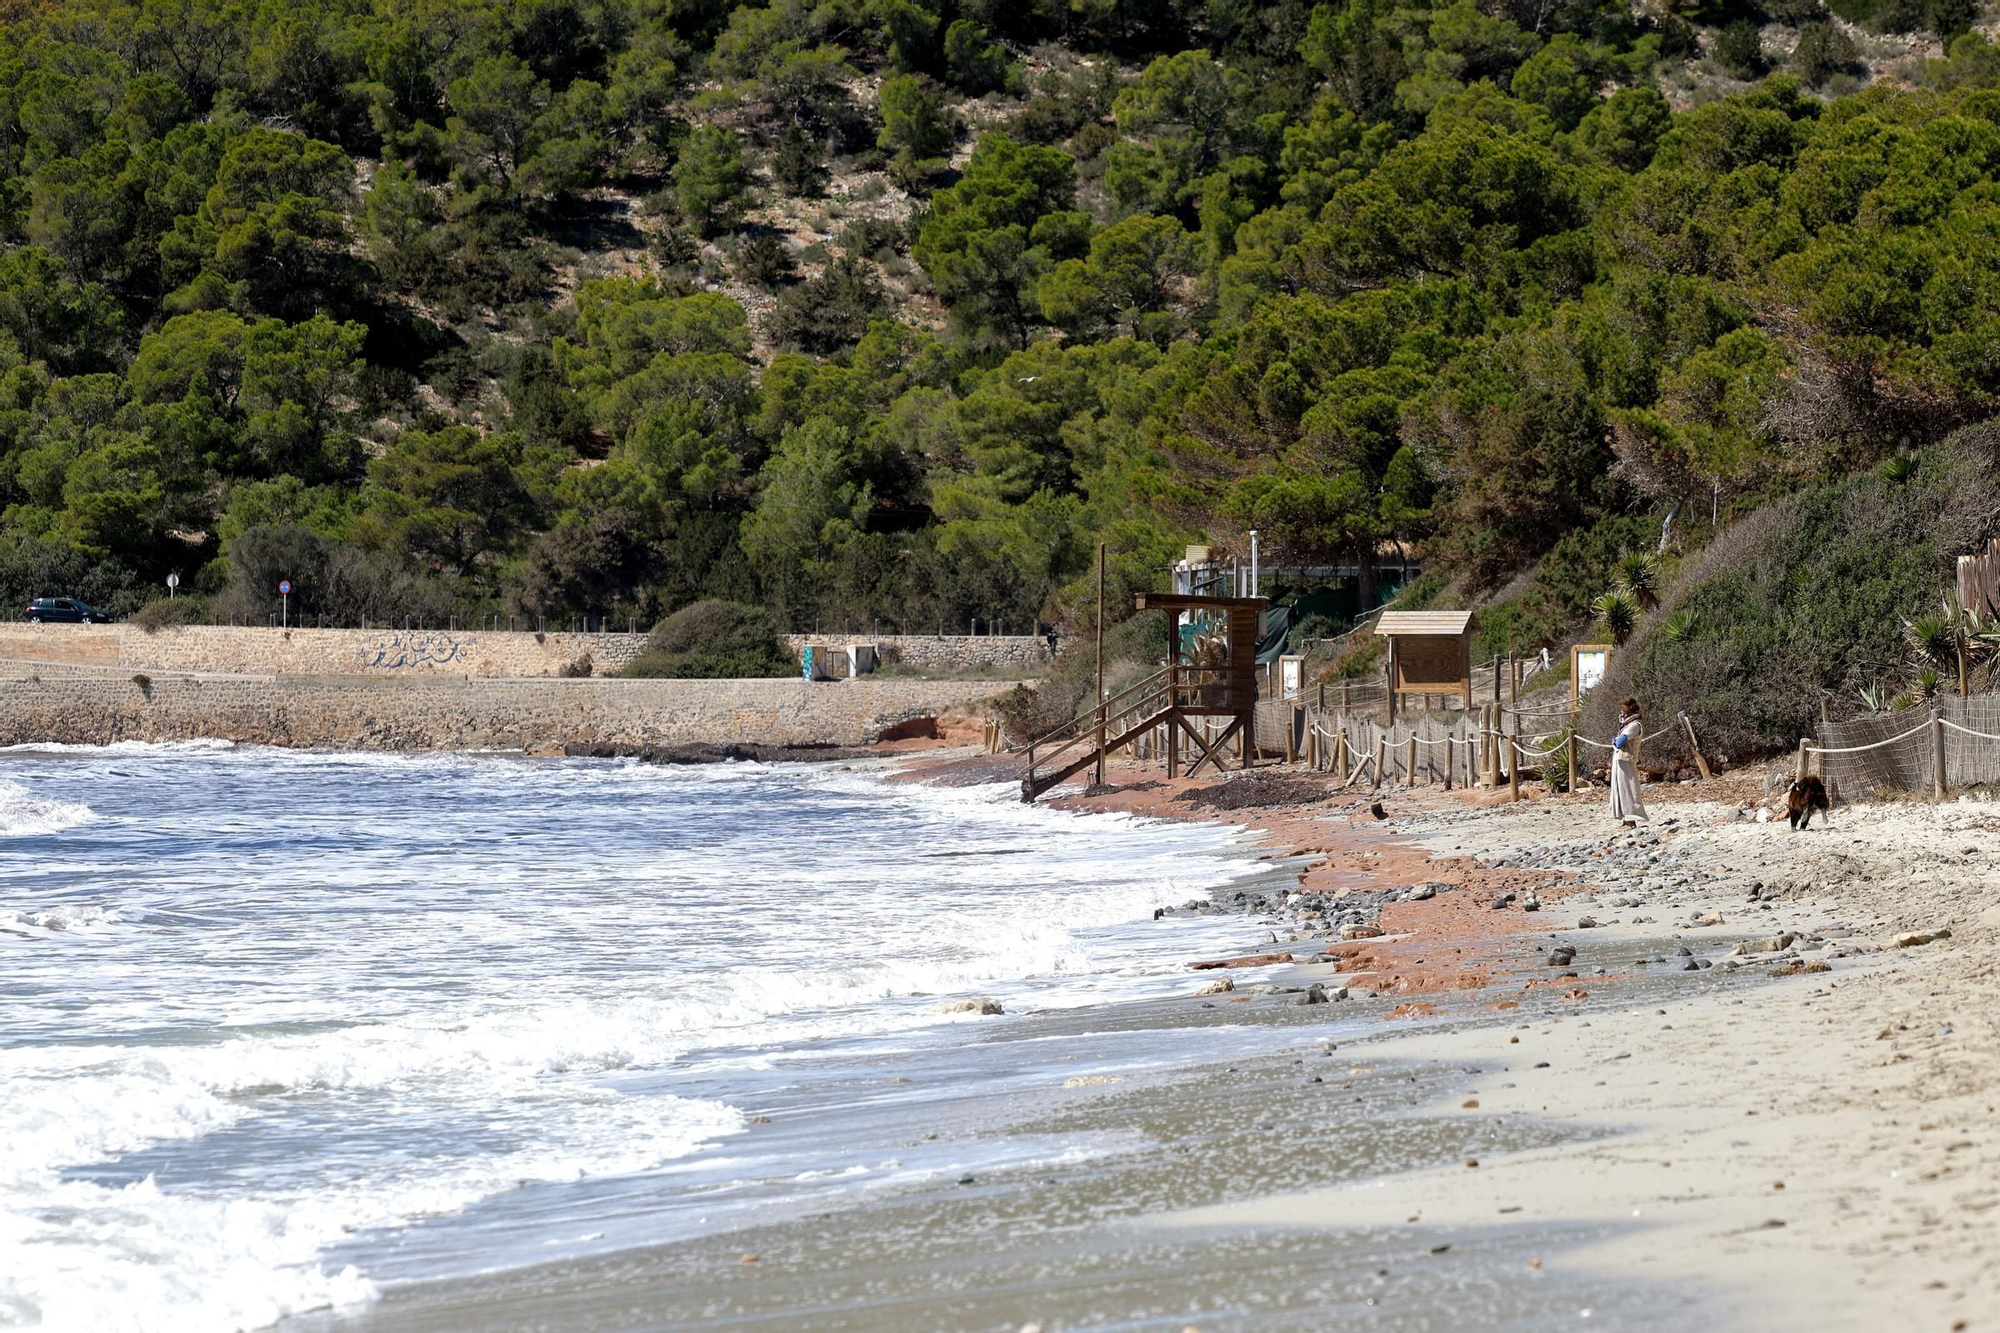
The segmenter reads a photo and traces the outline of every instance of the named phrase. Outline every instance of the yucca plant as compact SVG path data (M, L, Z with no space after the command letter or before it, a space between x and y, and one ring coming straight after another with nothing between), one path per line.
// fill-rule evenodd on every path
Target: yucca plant
M1540 765L1540 775L1551 792L1567 791L1569 774L1567 749L1570 732L1566 729L1552 738L1544 745Z
M2000 654L2000 615L1983 615L1975 610L1962 612L1962 630L1968 655L1974 662L1986 662Z
M1884 480L1897 484L1905 483L1916 474L1916 465L1909 456L1900 456L1884 460L1877 468L1877 472Z
M1857 694L1862 707L1870 712L1883 712L1890 701L1888 693L1881 681L1878 680L1858 688Z
M1904 690L1893 702L1892 707L1899 711L1925 705L1936 699L1942 690L1944 677L1935 667L1925 666L1913 672Z
M1912 618L1905 618L1903 636L1913 667L1937 669L1949 666L1955 669L1959 628L1957 616L1931 612Z
M1683 609L1668 616L1661 622L1658 633L1665 642L1672 644L1686 644L1698 636L1701 624L1699 614L1691 610Z
M1610 637L1613 643L1622 645L1636 629L1643 613L1638 601L1630 592L1614 591L1600 596L1592 605L1592 610L1602 631Z
M1658 604L1659 565L1655 557L1647 552L1632 552L1622 557L1617 566L1616 577L1618 590L1630 595L1642 610L1649 610Z

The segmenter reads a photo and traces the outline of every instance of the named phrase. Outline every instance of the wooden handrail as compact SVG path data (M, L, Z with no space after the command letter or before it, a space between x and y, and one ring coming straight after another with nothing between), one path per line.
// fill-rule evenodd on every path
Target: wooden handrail
M1100 712L1104 712L1130 695L1156 686L1173 674L1169 669L1164 668L1106 699L1095 707L1078 712L1075 716L1036 736L1024 743L1008 747L1009 751L1017 753L1043 744L1085 724L1094 727ZM1179 679L1186 686L1190 675L1223 676L1228 668L1183 665L1178 666Z

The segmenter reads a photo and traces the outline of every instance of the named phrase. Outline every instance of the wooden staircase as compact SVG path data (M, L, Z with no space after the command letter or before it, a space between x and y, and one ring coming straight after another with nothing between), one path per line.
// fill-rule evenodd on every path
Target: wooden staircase
M1027 759L1021 784L1023 802L1031 803L1051 789L1163 725L1167 732L1169 777L1179 777L1180 737L1186 736L1196 757L1186 772L1191 776L1207 763L1221 770L1223 749L1244 725L1234 700L1223 700L1229 669L1172 664L1035 739L1026 746ZM1231 722L1214 741L1208 740L1189 718L1217 714L1229 715ZM1243 751L1246 765L1252 750L1246 735Z

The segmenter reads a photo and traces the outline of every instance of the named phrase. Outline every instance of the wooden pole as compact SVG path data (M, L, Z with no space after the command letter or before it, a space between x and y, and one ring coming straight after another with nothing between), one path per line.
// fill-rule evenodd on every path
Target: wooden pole
M1958 691L1961 698L1968 697L1968 676L1965 637L1962 624L1955 631L1955 642L1958 670Z
M1386 755L1386 740L1378 735L1374 749L1375 786L1380 787L1384 781L1384 766Z
M1455 741L1452 735L1448 734L1445 738L1445 759L1443 783L1446 791L1451 790L1455 757Z
M1802 780L1809 775L1810 767L1810 757L1809 748L1811 744L1811 737L1802 737L1799 742L1797 754L1796 769L1796 778Z
M1497 652L1493 660L1493 703L1497 705L1501 699L1501 657Z
M1389 647L1386 672L1387 700L1387 718L1389 725L1393 726L1397 720L1398 707L1397 686L1397 670L1398 664L1397 637L1392 634L1389 638Z
M1679 716L1687 735L1697 769L1704 780L1710 779L1712 775L1708 765L1700 749L1691 721L1686 713L1682 712Z
M1095 783L1101 787L1105 782L1105 759L1104 668L1103 645L1104 631L1106 543L1099 542L1097 552L1097 594L1095 695L1096 715L1095 742L1096 746Z
M1486 784L1490 789L1498 787L1501 771L1499 748L1499 731L1500 721L1498 703L1487 705L1486 715L1482 720L1482 739L1484 743L1484 756Z
M1337 772L1343 786L1347 783L1351 776L1349 750L1350 748L1346 741L1344 714L1342 724L1335 738Z
M1520 760L1519 747L1520 723L1518 717L1515 721L1507 755L1507 763L1511 793L1510 799L1517 802L1521 799L1520 778Z
M1566 747L1567 769L1567 790L1574 795L1578 788L1578 776L1579 744L1576 732L1576 718L1572 716Z
M1931 727L1933 735L1934 778L1933 789L1935 798L1942 799L1946 789L1946 775L1945 771L1946 749L1941 710L1934 704L1931 710Z
M1418 743L1414 728L1407 742L1405 759L1406 771L1406 786L1415 786L1417 778L1417 753Z
M1288 765L1297 761L1296 739L1296 731L1301 710L1294 708L1288 710L1288 715L1285 736L1285 757Z

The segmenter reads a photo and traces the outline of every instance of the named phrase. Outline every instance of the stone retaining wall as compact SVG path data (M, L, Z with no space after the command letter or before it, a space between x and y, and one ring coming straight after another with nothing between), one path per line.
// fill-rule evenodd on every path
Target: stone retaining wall
M951 682L871 678L813 684L792 680L600 680L271 678L157 677L69 674L44 679L15 667L0 679L0 744L63 742L79 744L219 738L254 744L382 750L521 749L536 753L578 748L640 749L734 744L779 747L865 745L919 720L975 709L991 687Z
M578 672L587 658L592 675L610 675L644 650L645 634L452 630L375 630L191 626L164 628L150 634L135 625L87 626L0 624L0 660L160 672L364 678L510 678L551 677ZM1051 661L1045 640L1024 636L937 637L891 636L874 640L908 668L941 674L1036 675ZM805 643L836 645L865 641L843 636L787 636L792 653Z
M943 636L897 635L880 636L824 634L796 635L781 636L791 656L796 660L802 648L808 644L843 650L851 644L874 644L887 662L920 671L939 673L986 673L998 676L1029 676L1042 674L1054 661L1046 639L1038 636Z

